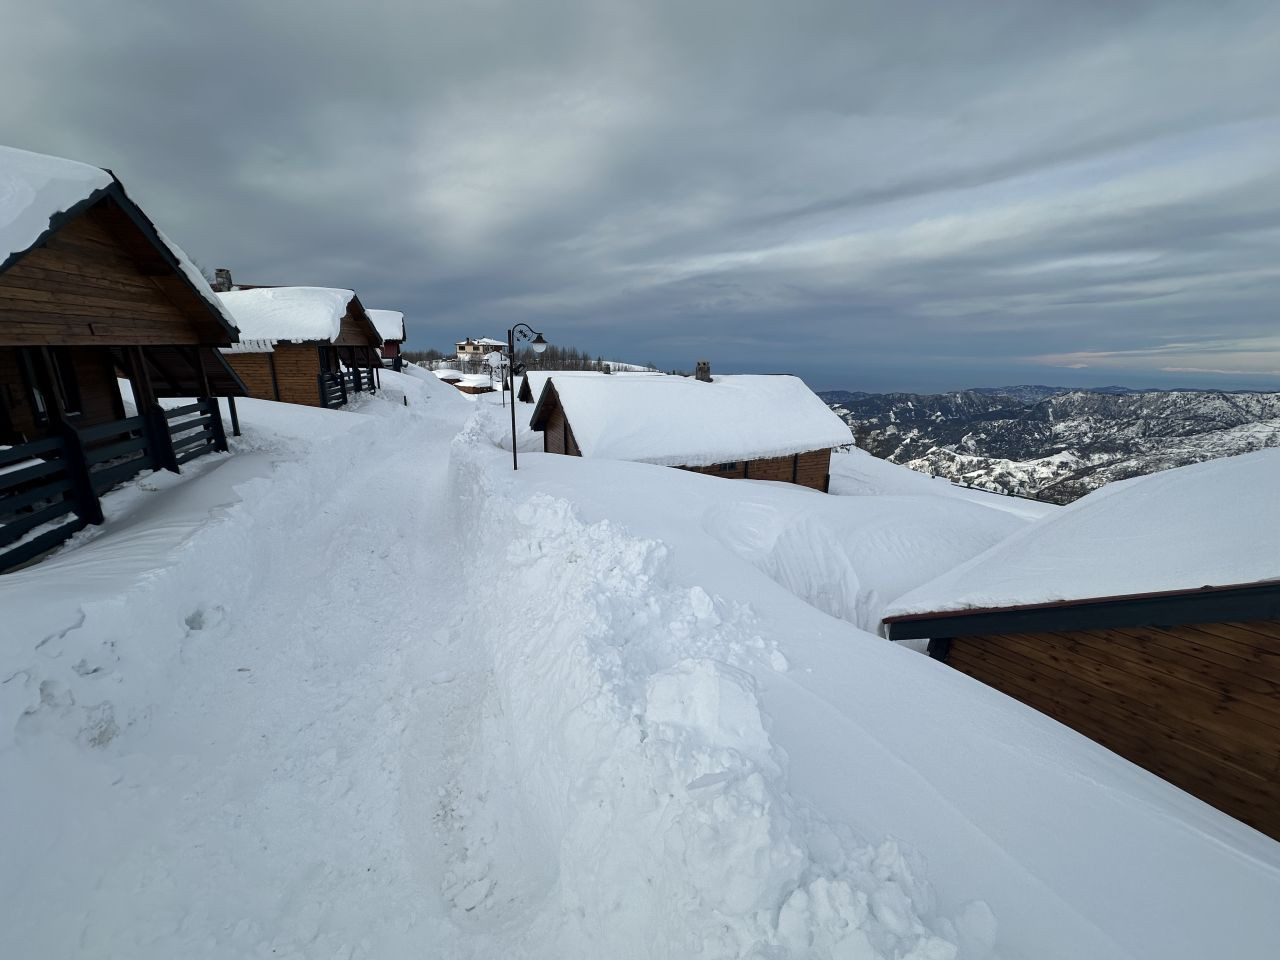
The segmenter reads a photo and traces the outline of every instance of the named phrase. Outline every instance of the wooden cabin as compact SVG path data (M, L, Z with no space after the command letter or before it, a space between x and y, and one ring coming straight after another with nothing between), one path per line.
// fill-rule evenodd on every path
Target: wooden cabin
M0 147L0 337L0 570L34 558L88 523L101 523L100 495L144 469L177 469L198 455L228 448L216 397L244 395L245 388L216 350L237 340L237 330L198 271L178 248L164 238L109 171L57 158ZM157 402L162 397L190 397L193 403L165 410ZM127 409L118 382L120 376L129 380L133 410Z
M358 297L352 290L311 287L285 287L243 286L216 295L240 326L241 342L224 350L227 361L245 383L251 397L312 406L335 407L344 406L355 393L377 390L381 360L376 351L382 340Z
M401 311L370 309L366 311L381 340L380 351L383 366L398 372L402 369L401 347L405 337L404 315Z
M553 375L545 382L529 423L534 430L542 432L544 452L666 465L717 477L787 482L823 491L828 490L831 448L853 441L848 427L798 378L787 376L743 376L711 377L708 369L705 379L669 376Z
M892 603L884 622L891 641L927 640L930 656L1049 715L1149 771L1276 839L1280 839L1280 540L1280 450L1269 450L1155 474L1099 491L1037 523L973 561Z

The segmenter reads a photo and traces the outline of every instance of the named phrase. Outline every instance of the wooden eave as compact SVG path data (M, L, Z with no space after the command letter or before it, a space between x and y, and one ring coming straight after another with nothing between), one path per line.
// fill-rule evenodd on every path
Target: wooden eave
M1194 623L1255 620L1280 620L1280 579L1252 583L1064 601L997 608L984 608L903 615L884 618L890 640L914 639L1038 632L1059 632L1110 627L1171 626Z
M354 294L342 319L338 337L333 341L336 346L379 347L383 342L357 295Z
M169 301L196 326L201 343L211 346L224 346L239 341L238 332L202 294L183 271L177 259L160 238L156 226L127 195L119 181L112 175L112 183L93 192L76 204L50 218L49 227L25 250L11 253L0 265L1 276L32 251L45 245L52 237L78 217L93 214L136 261L139 271L150 279Z
M530 419L530 427L535 431L544 430L547 420L551 415L556 407L562 407L561 403L552 380L548 379L541 392Z

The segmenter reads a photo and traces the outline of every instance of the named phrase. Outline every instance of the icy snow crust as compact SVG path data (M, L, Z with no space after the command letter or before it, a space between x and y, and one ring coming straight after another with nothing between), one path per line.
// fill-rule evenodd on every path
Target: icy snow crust
M367 309L366 312L383 342L405 340L404 314L399 311L376 309Z
M816 510L848 509L887 550L851 563L858 578L902 585L918 575L914 529L894 553L891 522L943 495L886 491L839 497L630 463L527 454L513 475L495 398L469 398L413 366L342 412L240 399L244 436L182 477L148 474L105 499L109 520L42 564L0 578L5 642L0 643L0 920L7 952L24 957L640 958L977 960L991 956L1104 960L1266 956L1280 937L1280 846L993 690L831 616L795 595L794 584L822 581L829 555L795 540L775 557L800 575L788 579L751 551ZM954 520L933 506L954 558L1024 521L1005 511L959 501Z
M0 264L13 254L26 251L48 229L52 218L115 182L111 174L97 167L61 158L0 146ZM175 258L181 271L199 294L233 327L234 320L215 296L208 282L181 248L156 226L157 236Z
M1280 451L1270 449L1169 470L1108 485L1071 504L978 557L896 600L886 611L887 616L1077 600L1280 580Z
M312 287L276 287L220 292L216 295L235 318L243 339L299 342L322 341L333 342L339 335L342 320L354 295L352 290Z
M569 377L552 379L584 457L626 460L666 465L704 466L727 461L784 456L853 442L850 430L798 377L738 375L715 377L711 384L679 376Z

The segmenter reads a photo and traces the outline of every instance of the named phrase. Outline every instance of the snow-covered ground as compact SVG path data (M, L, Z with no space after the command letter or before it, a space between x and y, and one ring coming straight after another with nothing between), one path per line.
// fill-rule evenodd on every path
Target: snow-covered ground
M523 452L514 474L500 396L467 397L426 373L383 374L388 393L336 412L241 401L245 437L183 478L145 477L106 500L111 522L38 565L0 578L0 918L7 957L500 957L1181 958L1269 956L1280 937L1280 846L1042 716L939 664L860 630L887 601L1026 524L1023 502L905 481L853 459L833 466L835 497L763 482L729 481L654 466Z

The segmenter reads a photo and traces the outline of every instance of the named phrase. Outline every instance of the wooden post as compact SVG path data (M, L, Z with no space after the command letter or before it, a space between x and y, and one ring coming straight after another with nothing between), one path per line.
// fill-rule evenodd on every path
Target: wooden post
M241 437L241 432L236 405L235 397L230 395L226 398L228 399L229 410L233 428L233 435L237 437Z
M217 398L209 397L204 400L211 414L211 425L214 436L214 448L221 452L225 452L229 449L224 425L222 421L220 409Z
M61 439L66 472L69 478L77 515L88 524L101 524L104 520L100 501L93 488L92 478L82 442L78 432L73 426L65 421L61 421L57 427Z

